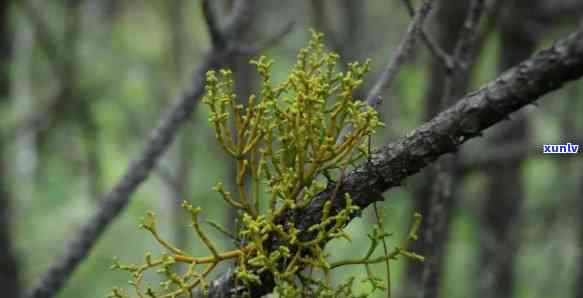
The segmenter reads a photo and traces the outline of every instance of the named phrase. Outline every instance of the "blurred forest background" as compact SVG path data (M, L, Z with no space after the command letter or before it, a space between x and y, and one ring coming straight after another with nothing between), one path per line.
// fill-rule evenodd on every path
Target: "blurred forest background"
M127 0L71 1L0 0L0 297L16 297L30 286L64 250L65 246L134 159L169 104L188 86L210 43L199 1L175 0L131 1ZM430 240L422 234L412 250L432 258L434 283L423 282L423 263L394 262L393 279L396 297L417 297L422 287L430 287L432 294L423 297L583 297L583 155L541 155L541 144L583 143L583 84L576 82L542 100L538 107L528 107L467 145L453 158L452 193L440 204L439 228ZM220 151L208 122L208 108L199 105L146 183L140 186L124 213L112 224L57 297L105 297L113 286L125 286L129 277L126 273L108 270L114 256L128 262L141 262L144 252L160 250L150 236L136 228L147 210L156 211L163 234L179 246L193 252L207 253L189 229L180 204L184 199L202 207L205 216L232 228L235 215L211 188L217 182L233 183L233 163ZM264 1L259 1L252 25L242 38L251 44L280 35L278 40L259 52L275 59L276 77L284 79L298 51L309 40L309 27L325 33L326 44L347 62L372 58L373 66L362 91L364 95L388 62L411 19L405 1L349 0ZM537 50L575 30L583 14L583 1L553 0L489 0L466 72L458 75L451 98L455 100L523 60ZM389 94L383 94L382 120L388 125L378 133L373 146L379 146L404 135L444 108L437 100L443 95L445 69L420 40ZM429 199L436 179L430 168L409 179L406 186L385 193L385 229L401 239L406 232L414 210L426 215L433 206ZM440 1L424 30L443 51L451 52L471 1ZM335 257L361 256L368 247L366 235L375 219L369 209L363 217L352 222L347 229L354 242L350 248L343 242L331 243ZM247 61L259 54L249 52L233 56L223 63L234 70L239 95L255 93L259 84L255 70ZM230 11L231 0L211 1L220 22ZM362 274L360 267L336 273L338 279ZM231 242L211 230L217 241L229 249ZM384 267L378 264L375 268L382 274Z

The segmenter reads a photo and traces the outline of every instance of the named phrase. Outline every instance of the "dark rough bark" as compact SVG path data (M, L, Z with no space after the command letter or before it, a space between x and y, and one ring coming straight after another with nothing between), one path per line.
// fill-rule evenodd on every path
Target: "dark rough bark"
M486 169L485 173L487 181L481 216L480 246L481 250L479 273L479 286L477 294L482 297L511 298L513 293L514 283L514 273L519 241L518 232L519 216L524 194L521 171L525 156L517 155L497 167ZM536 44L536 32L528 25L532 18L528 9L532 2L528 0L517 0L504 3L501 27L501 41L500 66L503 71L524 60L534 51ZM505 148L512 144L518 144L522 147L528 146L528 124L525 115L519 115L515 120L505 123L493 132L493 136L489 141L489 147L496 148Z
M402 297L419 297L419 291L422 287L423 269L429 263L432 268L431 278L435 283L439 283L444 255L444 245L448 237L451 218L450 210L454 209L455 196L451 193L445 201L445 205L438 208L440 212L441 231L432 235L431 240L426 233L430 224L427 219L423 222L419 232L422 237L412 245L411 250L432 259L425 263L409 261L407 267L407 278ZM454 3L447 1L441 1L437 8L432 28L435 32L430 35L436 37L435 41L439 47L448 53L452 53L464 21L465 16L469 8L469 1L458 1ZM446 78L446 69L440 61L433 59L430 65L429 76L428 80L429 84L425 97L425 107L424 118L426 122L436 115L443 106L442 100L445 94ZM421 176L413 191L413 210L427 216L430 212L432 193L436 193L432 187L435 179L431 177L436 171L425 171ZM464 73L453 78L453 89L452 96L446 100L451 103L463 95L468 90L468 76ZM452 189L456 189L458 178L452 180L439 173L440 181L446 180ZM455 160L449 161L449 166L455 166ZM432 251L431 257L427 254ZM433 293L438 296L438 291Z
M29 291L26 297L43 298L53 297L64 285L77 267L89 254L91 250L109 225L126 207L133 193L149 176L159 159L174 140L181 126L190 116L195 106L203 94L204 76L207 70L219 67L224 59L235 52L237 44L229 44L223 48L215 48L206 55L198 69L189 89L184 92L162 118L159 125L152 133L140 155L129 166L126 172L109 192L105 195L96 213L92 215L67 247L64 255L56 260ZM222 35L226 40L236 42L236 36L243 30L252 19L254 1L248 0L241 0L236 2L236 8L226 21Z
M17 260L12 246L11 219L11 194L9 193L3 161L4 155L4 141L3 128L0 126L0 293L6 297L20 297L21 287ZM8 63L11 52L9 14L10 2L7 0L0 0L0 108L6 103L9 96L9 67Z
M331 211L332 215L342 208L343 201L331 198L334 192L339 198L349 193L355 204L363 209L382 198L380 194L393 187L400 186L407 177L417 173L444 154L456 152L459 146L468 140L478 136L487 128L505 119L510 114L535 101L541 96L562 87L564 83L580 78L583 74L583 31L574 34L509 70L493 81L462 98L459 102L404 137L382 148L373 155L371 161L363 163L345 177L338 188L334 185L330 185L314 199L306 209L286 212L275 222L292 222L301 231L305 231L311 226L321 221L323 205L329 200L333 200ZM218 280L211 283L208 297L232 297L238 291L234 286L234 277L231 270ZM273 288L273 280L269 275L262 275L262 284L251 288L252 297L258 296L271 292ZM278 247L278 239L268 238L266 247ZM303 232L301 239L306 240L314 236ZM203 296L197 291L198 298Z

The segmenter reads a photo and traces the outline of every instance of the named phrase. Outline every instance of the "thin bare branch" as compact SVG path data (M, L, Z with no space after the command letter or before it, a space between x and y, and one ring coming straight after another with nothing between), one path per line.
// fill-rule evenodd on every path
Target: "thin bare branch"
M451 56L429 37L425 31L424 28L420 28L420 35L424 43L428 49L435 59L437 59L448 72L452 72L455 66L454 61ZM410 0L402 0L410 16L413 17L415 16L415 10L413 5Z
M379 112L382 104L382 98L381 94L385 93L389 93L391 87L398 73L412 53L417 35L418 35L424 23L431 11L435 0L425 0L422 6L409 25L400 43L394 53L392 58L371 89L366 98L367 104ZM353 128L347 125L339 135L336 142L342 142L352 129Z
M452 72L446 73L446 77L444 90L440 105L444 108L451 103L452 100L456 100L452 97L454 90L454 81L462 76L468 75L468 70L472 54L472 51L476 44L478 35L480 18L481 18L485 11L485 0L475 0L471 2L469 10L454 47L453 54L453 58L455 67Z
M295 23L294 21L290 21L274 34L270 37L262 41L252 44L240 44L235 46L235 50L241 54L249 55L253 55L264 50L274 46L278 43L287 35L292 32L294 27Z
M480 20L485 11L485 0L474 0L471 5L469 13L460 32L459 37L454 52L454 60L456 60L456 65L460 66L463 70L467 70L472 51L477 41Z
M377 110L380 108L381 100L381 94L389 92L396 76L412 52L416 38L425 21L430 13L434 3L434 0L425 0L418 12L413 19L408 27L402 40L394 54L393 57L369 93L366 100L368 105L369 105Z

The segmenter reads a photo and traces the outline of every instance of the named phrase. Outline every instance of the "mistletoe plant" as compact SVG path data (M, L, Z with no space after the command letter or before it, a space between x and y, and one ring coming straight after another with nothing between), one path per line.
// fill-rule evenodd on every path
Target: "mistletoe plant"
M235 260L236 295L250 296L248 289L261 283L264 276L270 276L275 285L274 291L281 297L364 297L376 291L381 291L389 285L389 260L404 256L422 260L422 256L406 251L407 243L417 238L416 234L421 218L418 214L405 242L390 253L383 240L389 235L383 231L382 215L369 236L371 244L367 253L360 259L331 262L325 247L328 241L339 238L351 239L343 230L349 221L360 211L349 196L336 198L336 193L324 204L321 222L303 230L284 218L291 211L299 215L330 182L340 184L347 167L366 157L370 150L370 137L382 124L376 111L353 96L369 69L370 62L348 64L345 72L337 72L339 55L324 50L322 35L313 32L308 46L300 51L288 78L279 84L273 82L271 70L273 61L264 57L251 61L257 68L262 83L260 94L250 96L246 106L237 102L231 70L208 71L206 78L206 94L202 100L211 110L210 120L220 147L236 161L236 188L232 193L220 182L213 189L232 207L239 211L240 218L238 231L231 233L215 223L211 225L235 240L238 247L232 251L220 252L203 231L199 219L200 209L186 202L182 205L191 215L193 229L210 252L210 256L196 256L170 244L157 232L154 213L148 213L141 226L150 233L166 252L157 258L146 252L144 265L123 265L116 261L112 268L130 271L132 278L130 283L138 297L191 297L194 290L208 291L208 276L222 261ZM334 269L350 265L366 267L366 274L362 280L372 286L366 293L353 293L354 278L339 284L333 284L331 274ZM163 282L156 288L143 284L144 274L151 269L163 275ZM375 263L387 263L387 280L375 276L369 266ZM109 297L129 297L125 290L114 288ZM346 200L341 210L331 210L333 200ZM379 257L372 256L381 242L385 253ZM179 262L189 266L183 273L176 269ZM339 182L331 181L334 175Z

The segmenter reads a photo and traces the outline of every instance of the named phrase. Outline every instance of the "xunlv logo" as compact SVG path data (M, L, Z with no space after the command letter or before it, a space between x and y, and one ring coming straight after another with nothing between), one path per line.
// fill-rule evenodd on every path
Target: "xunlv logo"
M574 154L578 153L579 145L568 143L564 144L556 145L543 145L543 154Z

